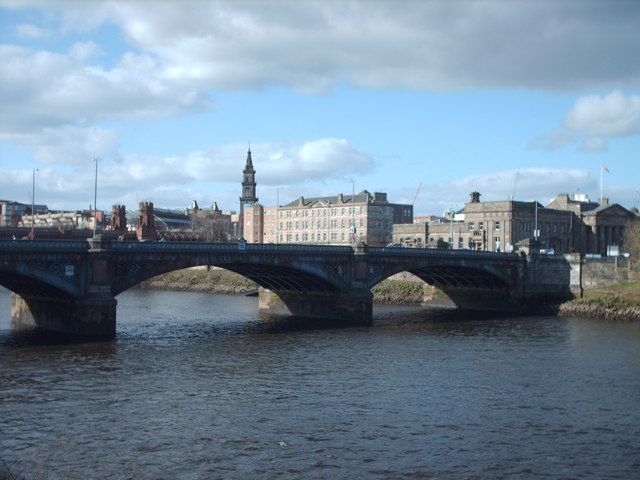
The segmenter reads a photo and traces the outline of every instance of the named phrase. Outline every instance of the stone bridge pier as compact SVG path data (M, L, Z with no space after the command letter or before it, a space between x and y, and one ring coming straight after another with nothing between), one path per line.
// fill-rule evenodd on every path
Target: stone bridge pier
M116 328L116 299L110 296L91 295L83 299L65 299L38 297L24 297L13 293L11 299L11 307L12 327L16 330L30 329L35 327L46 330L100 338L111 338L115 336Z
M281 315L292 315L313 318L338 320L346 324L357 325L372 325L372 302L373 296L370 290L363 289L346 292L311 292L303 293L296 291L282 291L274 292L264 288L259 288L259 308L262 313Z

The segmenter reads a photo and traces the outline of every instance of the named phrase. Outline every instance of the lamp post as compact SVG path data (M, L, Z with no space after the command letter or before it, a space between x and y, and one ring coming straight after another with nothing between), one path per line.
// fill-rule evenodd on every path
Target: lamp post
M454 232L454 228L453 224L454 218L454 212L452 207L451 206L449 210L450 216L450 247L448 248L453 249L454 247L454 237L453 239Z
M279 242L279 232L280 234L279 227L279 193L280 189L285 188L282 186L278 186L276 189L276 228L275 232L276 236L276 244L280 243Z
M35 182L36 172L40 171L38 170L40 169L33 169L32 176L32 196L31 223L32 233L34 233L35 221L35 209L34 211L35 205Z
M97 157L92 160L95 162L95 170L94 193L94 215L93 230L93 234L94 238L96 236L97 226L97 188L98 166L98 159Z
M351 178L346 180L352 184L351 211L351 224L350 231L351 239L352 243L355 243L356 237L355 213L355 182L353 178Z
M539 236L538 225L538 204L537 200L534 200L534 238L537 242Z

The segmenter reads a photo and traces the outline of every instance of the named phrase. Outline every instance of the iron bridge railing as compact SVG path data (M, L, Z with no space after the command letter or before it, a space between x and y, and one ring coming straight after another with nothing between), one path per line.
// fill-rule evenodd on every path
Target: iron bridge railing
M0 240L0 251L29 251L56 252L60 251L80 253L88 251L89 245L86 240L4 240Z
M139 252L236 252L241 251L252 252L295 253L318 254L323 253L349 255L359 250L350 246L284 244L256 244L176 242L161 242L153 241L141 242L111 241L102 246L105 250ZM521 260L521 256L516 253L504 253L479 251L459 249L428 249L385 247L372 247L364 246L361 252L377 256L424 257L480 258L507 261ZM89 243L85 240L0 240L0 251L31 251L54 252L58 251L82 253L89 251Z

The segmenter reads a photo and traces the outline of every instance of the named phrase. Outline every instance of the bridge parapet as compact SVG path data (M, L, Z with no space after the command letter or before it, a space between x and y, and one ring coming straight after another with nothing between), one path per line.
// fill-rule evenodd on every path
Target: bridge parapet
M52 252L75 252L79 253L89 251L89 245L85 240L80 241L76 240L0 240L0 251L8 252L23 251Z

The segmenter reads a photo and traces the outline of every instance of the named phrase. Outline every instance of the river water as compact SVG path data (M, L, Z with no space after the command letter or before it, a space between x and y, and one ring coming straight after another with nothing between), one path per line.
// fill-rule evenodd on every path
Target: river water
M43 472L48 479L216 479L577 478L640 478L640 324L540 317L469 319L407 307L375 307L375 326L349 328L261 318L257 312L257 299L238 296L131 290L118 297L118 338L108 343L61 343L60 339L11 333L8 291L0 291L0 457L15 471L31 478Z

